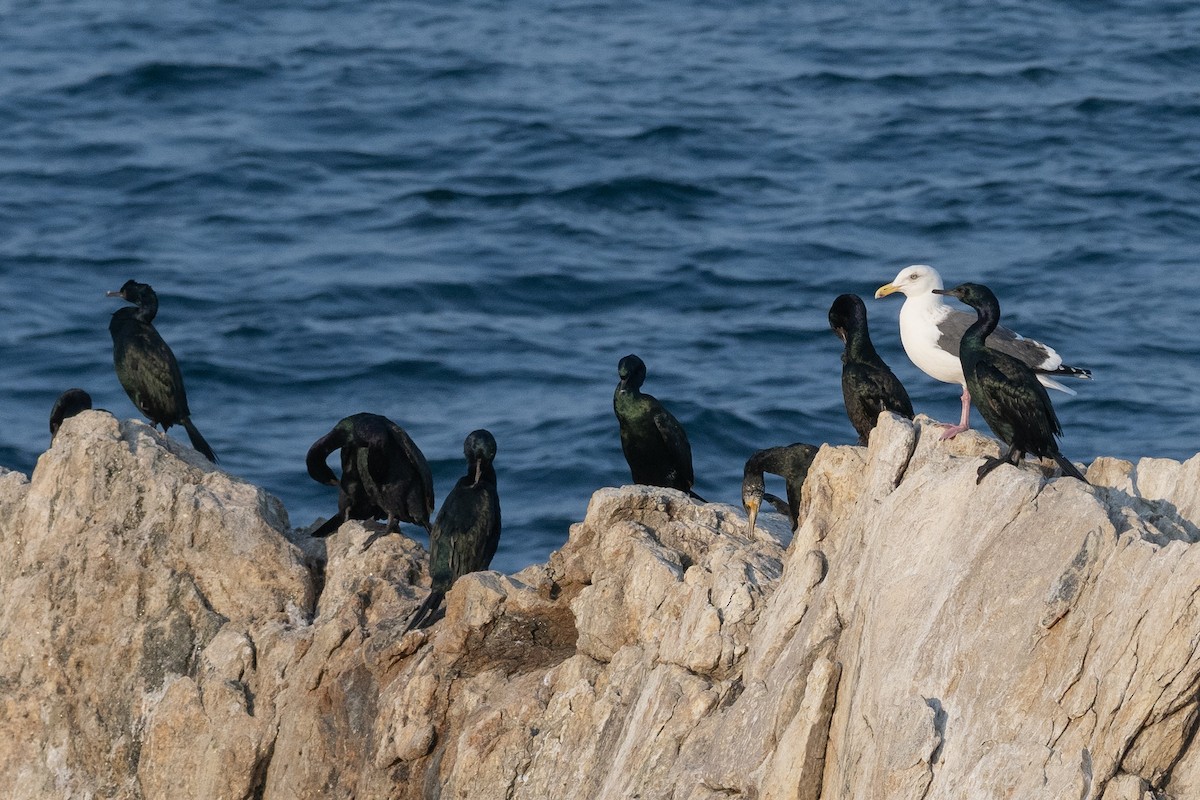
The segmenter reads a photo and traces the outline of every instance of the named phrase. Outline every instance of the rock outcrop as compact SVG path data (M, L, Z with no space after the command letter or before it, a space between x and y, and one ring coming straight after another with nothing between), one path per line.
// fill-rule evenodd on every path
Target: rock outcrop
M427 631L403 632L428 583L423 549L403 536L384 536L363 552L370 531L351 521L323 544L291 529L280 503L137 422L118 422L104 412L86 412L67 421L31 476L0 473L0 688L0 780L11 798L673 798L680 800L819 798L1020 798L1129 800L1200 798L1200 612L1200 461L1100 459L1087 470L1092 487L1026 466L999 468L977 487L979 455L997 452L994 441L972 432L941 443L925 422L883 417L868 447L823 447L810 472L800 528L788 545L783 519L770 515L750 539L740 510L645 486L599 490L561 551L514 576L474 573L447 594L445 618Z

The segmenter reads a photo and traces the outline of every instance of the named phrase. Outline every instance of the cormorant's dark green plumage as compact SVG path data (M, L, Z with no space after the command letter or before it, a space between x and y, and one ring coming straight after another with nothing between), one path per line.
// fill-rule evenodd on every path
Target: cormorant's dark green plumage
M457 579L469 573L487 569L496 551L501 531L501 511L493 462L497 449L495 439L489 431L480 429L469 433L464 442L464 454L467 460L467 474L459 479L443 503L430 535L430 564L431 590L429 596L412 618L407 630L424 627L431 623L446 593Z
M338 512L310 534L319 539L333 534L346 520L373 520L386 514L368 497L359 469L360 446L355 438L353 419L347 418L342 420L327 434L316 441L310 448L306 457L306 465L309 475L318 482L338 488ZM325 459L335 450L340 450L341 472L340 479L328 466Z
M49 425L52 442L63 421L68 418L74 416L82 411L92 409L92 398L86 391L78 388L73 388L62 393L56 400L50 414Z
M676 419L655 397L639 391L646 377L646 366L638 356L631 354L621 359L618 365L619 382L614 394L614 410L619 423L622 448L631 472L633 482L637 484L672 488L686 492L699 499L692 490L694 479L691 450L685 431Z
M977 483L1000 464L1009 463L1016 465L1026 452L1054 459L1065 473L1087 483L1086 479L1060 451L1055 438L1062 430L1047 392L1030 366L1007 354L987 347L986 339L999 323L1000 306L993 292L981 284L966 283L949 290L933 290L939 294L955 297L977 310L977 320L963 333L959 353L968 390L975 405L994 433L1009 446L1009 451L999 458L988 458L978 471Z
M742 501L748 516L747 536L752 535L762 500L769 502L781 513L788 517L793 531L797 529L801 491L812 462L820 448L806 443L797 443L789 445L769 448L755 452L745 463L742 487ZM764 473L779 475L785 479L787 503L773 495L765 493Z
M185 429L194 448L213 462L217 461L215 454L191 420L181 372L174 354L152 324L157 312L158 302L155 292L149 285L128 280L119 291L107 292L108 296L121 297L135 306L121 308L113 314L109 327L113 342L114 364L119 381L134 404L155 425L162 425L164 431L174 424L181 424Z
M309 475L318 482L339 487L339 514L311 534L318 537L331 535L345 520L387 518L386 532L396 532L400 521L422 525L428 532L434 504L432 477L427 461L415 443L401 427L386 417L370 413L358 413L340 420L329 433L314 442L305 459ZM339 480L324 461L332 452L341 449L342 475Z
M859 435L859 445L867 445L870 431L876 426L879 413L889 411L910 419L914 417L913 407L904 387L873 347L868 330L866 308L859 296L844 293L833 302L828 314L830 326L844 343L842 381L844 402L849 419Z

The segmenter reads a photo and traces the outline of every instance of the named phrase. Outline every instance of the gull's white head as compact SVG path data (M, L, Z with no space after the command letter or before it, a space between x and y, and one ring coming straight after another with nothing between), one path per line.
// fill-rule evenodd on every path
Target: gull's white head
M933 268L926 265L912 265L900 271L892 282L881 287L876 291L874 297L878 299L897 292L901 292L907 297L914 297L931 294L934 289L944 289L941 275Z

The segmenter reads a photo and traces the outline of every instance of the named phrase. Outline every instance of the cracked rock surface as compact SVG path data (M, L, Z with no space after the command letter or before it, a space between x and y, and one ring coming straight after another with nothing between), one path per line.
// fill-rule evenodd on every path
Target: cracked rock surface
M30 478L0 470L0 699L0 779L12 798L674 798L678 800L866 798L1177 800L1200 797L1200 608L1200 456L1187 461L1098 459L1088 470L1090 487L1032 463L1000 467L977 487L976 469L997 443L973 431L941 443L937 426L883 415L868 448L824 446L811 467L799 529L788 545L786 520L769 513L749 538L741 510L646 486L599 490L561 551L511 577L485 572L466 577L446 596L446 617L427 631L402 633L428 586L423 549L402 535L384 536L362 552L373 530L352 522L322 543L291 529L278 501L141 424L89 411L68 420Z

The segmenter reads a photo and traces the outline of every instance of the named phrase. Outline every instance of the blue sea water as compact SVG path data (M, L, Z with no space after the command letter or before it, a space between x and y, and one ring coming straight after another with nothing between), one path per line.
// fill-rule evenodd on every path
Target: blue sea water
M505 531L494 567L514 571L559 547L596 488L628 482L611 407L618 358L635 351L649 364L647 385L686 425L694 452L698 493L736 504L743 461L755 448L798 441L848 443L855 437L840 405L840 343L826 326L827 307L843 291L869 295L909 263L933 263L949 281L984 281L1000 295L1006 323L1096 372L1073 399L1055 393L1069 457L1188 457L1200 449L1200 349L1195 336L1200 209L1200 5L1178 2L960 0L867 4L580 2L541 0L471 3L197 2L185 4L82 1L0 5L0 465L29 472L48 443L47 414L58 392L77 384L118 416L136 415L113 374L107 319L120 303L102 296L132 277L155 285L161 301L157 326L182 362L194 420L230 470L282 497L296 526L333 512L336 496L304 473L306 448L345 414L374 410L403 424L431 460L439 501L463 471L461 439L478 426L496 434ZM877 347L908 387L918 411L956 420L958 392L917 372L898 344L899 297L867 302Z

